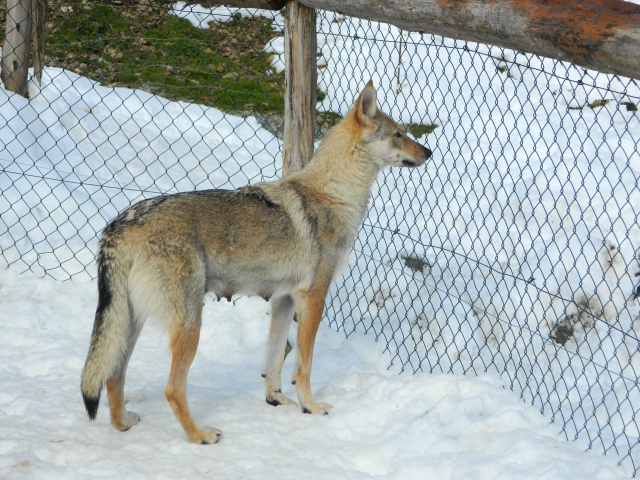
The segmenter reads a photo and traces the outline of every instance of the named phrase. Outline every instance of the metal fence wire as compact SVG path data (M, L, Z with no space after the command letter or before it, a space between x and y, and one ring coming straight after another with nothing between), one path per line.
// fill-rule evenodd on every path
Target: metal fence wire
M499 373L511 389L552 418L568 439L580 439L588 448L619 456L636 475L640 467L640 188L639 83L524 53L397 30L393 27L319 11L318 20L320 123L327 126L344 114L368 78L374 78L381 107L433 150L433 158L423 171L389 170L381 175L347 270L330 291L325 317L331 327L350 335L356 332L374 335L392 356L392 362L408 372ZM282 49L280 14L255 12L268 18L182 5L51 1L46 66L41 89L32 84L30 101L0 91L0 111L6 124L0 127L0 251L5 264L66 280L79 275L95 277L94 255L99 232L116 213L139 199L176 191L210 188L232 188L278 177L281 173ZM199 29L179 16L211 24Z

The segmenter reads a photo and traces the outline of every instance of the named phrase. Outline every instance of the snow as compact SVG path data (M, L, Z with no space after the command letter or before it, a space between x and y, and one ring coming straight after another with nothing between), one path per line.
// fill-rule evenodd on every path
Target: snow
M322 327L316 345L313 380L318 400L331 402L335 408L329 416L304 415L294 406L272 408L265 401L260 372L269 321L267 302L245 297L230 303L207 296L200 347L189 377L190 406L197 421L223 430L222 440L214 446L189 445L163 394L169 367L166 340L160 332L149 328L141 337L130 364L126 394L129 409L141 414L142 421L124 434L110 427L105 397L93 424L86 417L79 392L79 375L86 353L96 298L96 287L93 281L81 279L63 283L8 269L0 277L0 354L2 358L0 402L0 478L282 478L393 478L556 479L619 478L629 471L616 466L617 458L582 451L583 444L565 442L538 410L523 403L496 375L468 376L437 374L398 375L396 370L386 370L390 359L369 336L346 336ZM288 357L283 374L290 376L294 363ZM284 394L295 395L293 385L284 384Z
M597 449L585 453L588 441L564 442L589 422L612 427L602 432L604 449L616 441L623 456L638 436L640 354L637 349L639 301L629 299L637 281L640 228L637 221L640 126L637 114L620 108L620 102L640 98L638 86L629 81L479 45L462 52L452 40L440 39L440 48L420 42L420 35L396 30L327 13L319 26L324 32L345 33L340 45L320 42L319 86L327 94L319 109L344 112L368 78L374 79L382 108L401 121L439 124L435 132L422 139L435 153L424 172L405 170L382 174L351 264L358 275L338 279L327 304L331 324L352 336L322 326L316 349L312 382L317 399L335 406L329 417L303 415L294 407L269 407L264 401L260 370L268 326L268 304L259 299L207 300L200 348L189 378L190 405L197 421L223 430L223 441L211 447L189 445L162 394L170 363L164 336L152 329L144 332L131 361L126 392L131 409L142 415L142 422L124 434L110 427L105 397L95 423L86 420L78 386L96 303L94 256L97 231L131 202L163 192L209 188L231 188L280 176L281 144L252 117L244 119L202 106L169 101L138 90L108 88L64 70L45 68L42 86L30 84L31 102L0 89L0 117L9 120L0 127L0 249L10 269L0 271L0 385L0 476L34 478L140 477L303 478L617 478L634 473L628 461L619 466L615 451L603 457ZM509 390L530 372L556 389L558 402L542 414ZM599 313L592 325L580 323L584 341L570 341L562 348L547 340L557 320L581 317L573 301ZM175 4L171 11L195 23L228 19L228 10ZM382 38L405 38L399 78L396 64L380 65ZM476 377L436 374L397 375L402 370L476 371L473 358L496 367ZM406 253L428 260L429 272L407 274L400 258ZM274 39L268 46L275 70L282 67L283 42ZM383 353L384 343L359 333L369 329L390 342L391 353ZM508 67L508 78L486 70L487 61ZM413 58L429 58L435 68L412 70ZM577 88L563 78L591 80L598 88ZM582 107L605 96L613 100L598 109ZM478 261L477 269L456 260L465 257ZM70 283L22 272L29 269ZM525 369L512 370L516 353ZM278 25L281 15L263 11ZM355 61L363 50L371 53L364 61ZM563 435L561 418L571 419ZM289 359L283 376L292 374ZM396 225L404 235L391 234ZM601 406L597 394L608 397Z

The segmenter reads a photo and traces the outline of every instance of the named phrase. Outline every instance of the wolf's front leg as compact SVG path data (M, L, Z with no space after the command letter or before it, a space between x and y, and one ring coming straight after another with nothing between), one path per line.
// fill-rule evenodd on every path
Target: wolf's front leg
M297 311L298 323L296 368L294 372L294 382L296 386L298 398L304 413L322 414L327 415L332 407L324 403L316 403L313 398L310 383L310 378L314 345L316 336L322 316L326 294L328 289L328 285L322 288L315 288L307 292L299 292L296 297L298 310Z
M265 378L266 396L267 403L274 406L294 403L281 392L281 372L285 357L285 351L288 334L295 309L295 304L291 296L286 295L272 298L270 302L272 311L268 345L262 376Z

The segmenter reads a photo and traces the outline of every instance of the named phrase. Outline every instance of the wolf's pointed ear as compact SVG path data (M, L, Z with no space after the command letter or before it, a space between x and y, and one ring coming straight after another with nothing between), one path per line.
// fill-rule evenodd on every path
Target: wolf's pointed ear
M361 93L357 101L356 110L356 115L360 123L366 125L374 118L377 112L376 93L371 79Z

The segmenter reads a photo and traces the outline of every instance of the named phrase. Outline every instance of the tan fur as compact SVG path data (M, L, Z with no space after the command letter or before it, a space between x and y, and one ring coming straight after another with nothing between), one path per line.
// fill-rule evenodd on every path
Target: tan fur
M432 153L408 138L388 116L377 109L374 87L369 82L345 118L328 133L309 164L302 170L280 180L231 191L190 192L147 200L130 207L107 226L101 239L98 257L99 299L90 347L82 377L81 388L90 419L95 417L102 387L106 382L113 426L124 431L139 421L139 416L124 409L124 381L128 362L146 317L155 317L165 324L171 334L172 366L165 392L167 399L190 441L198 443L215 443L221 433L214 428L198 428L189 411L186 395L187 374L198 347L204 293L211 291L230 299L235 293L259 295L271 301L272 317L264 371L267 402L273 405L293 403L281 393L281 372L289 327L295 312L298 320L297 358L294 379L301 408L304 412L327 414L331 407L314 401L310 385L313 348L328 289L336 271L344 265L366 211L372 186L379 171L386 166L420 166Z

